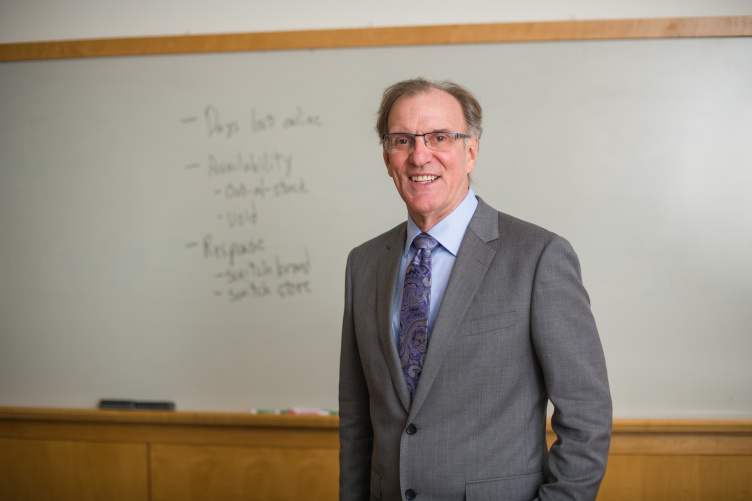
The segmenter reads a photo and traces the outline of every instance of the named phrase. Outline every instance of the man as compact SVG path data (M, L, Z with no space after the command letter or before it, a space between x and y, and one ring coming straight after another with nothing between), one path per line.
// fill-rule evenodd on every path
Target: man
M384 91L377 126L387 170L407 208L408 221L353 250L348 258L340 369L340 500L472 500L595 499L605 469L611 431L611 404L604 357L575 254L568 242L555 234L491 209L469 189L469 176L475 166L481 129L481 108L474 96L457 84L417 79L396 83ZM558 438L548 453L545 432L548 399L553 403L552 426Z

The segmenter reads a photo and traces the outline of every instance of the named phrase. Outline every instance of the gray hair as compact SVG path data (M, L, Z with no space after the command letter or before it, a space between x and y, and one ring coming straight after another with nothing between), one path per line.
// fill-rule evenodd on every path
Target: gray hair
M423 78L416 78L395 83L385 89L378 112L376 130L380 138L388 132L388 117L393 105L400 97L416 95L426 93L434 89L443 91L454 97L460 104L466 123L468 136L481 138L482 130L482 109L476 97L467 89L451 81L430 81Z

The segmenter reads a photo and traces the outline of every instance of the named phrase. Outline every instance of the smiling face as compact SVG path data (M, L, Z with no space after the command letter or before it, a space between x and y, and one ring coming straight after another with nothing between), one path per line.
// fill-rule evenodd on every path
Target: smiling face
M417 137L414 148L408 151L388 151L384 148L383 155L388 172L407 207L410 215L422 231L427 231L456 208L466 196L469 188L468 174L473 171L477 156L478 138L458 139L450 149L438 151L429 150L421 137ZM419 134L441 131L467 133L465 119L459 102L451 95L437 88L424 93L399 98L393 105L388 115L388 133L405 132Z

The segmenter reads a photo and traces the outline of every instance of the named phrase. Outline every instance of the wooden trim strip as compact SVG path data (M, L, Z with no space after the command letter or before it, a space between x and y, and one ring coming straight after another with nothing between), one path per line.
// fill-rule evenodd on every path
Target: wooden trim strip
M338 444L338 416L276 416L233 413L118 411L59 409L0 408L0 439L50 440L65 441L94 441L231 445L299 447L325 447L336 448ZM752 421L732 420L616 420L613 424L611 455L669 455L752 456ZM549 424L547 436L549 444L557 439Z
M752 456L752 434L746 433L635 433L624 434L615 431L612 435L610 455L695 455Z
M752 456L752 421L732 420L616 420L613 424L613 428L610 455L646 455L657 456L661 455L744 456Z
M311 428L336 429L338 425L338 416L257 415L244 413L144 411L127 411L84 409L0 407L0 421L35 421L100 423L197 425L225 427L242 426L294 428ZM613 432L620 434L636 434L697 433L752 434L752 420L691 420L615 419L613 423ZM552 431L549 422L547 431Z
M35 408L22 408L0 407L0 423L8 421L87 423L120 424L188 425L223 427L291 428L312 429L338 429L338 416L281 415L259 415L239 413L148 411L91 410L77 409Z
M514 42L646 38L717 37L752 36L752 16L727 16L719 17L637 19L508 23L323 30L175 36L100 39L0 44L0 62L48 59L169 54L276 50L444 44Z
M744 433L752 435L752 421L746 420L657 420L635 419L631 420L623 419L618 419L613 421L613 432L622 434L637 433L643 434L647 433L651 434L668 433Z

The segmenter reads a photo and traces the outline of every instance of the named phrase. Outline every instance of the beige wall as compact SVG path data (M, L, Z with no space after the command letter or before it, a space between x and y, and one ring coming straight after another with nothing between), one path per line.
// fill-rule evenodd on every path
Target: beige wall
M324 0L313 2L298 0L279 0L272 2L237 0L218 0L211 2L196 0L135 0L128 2L104 2L93 0L4 0L0 3L0 44L30 41L139 36L278 31L315 29L457 24L559 20L724 16L752 15L752 3L748 0L642 0L611 2L593 0L520 2L516 0L477 0L468 7L461 7L451 0L439 0L429 9L417 4L405 12L402 0L386 0L354 3L347 0Z

